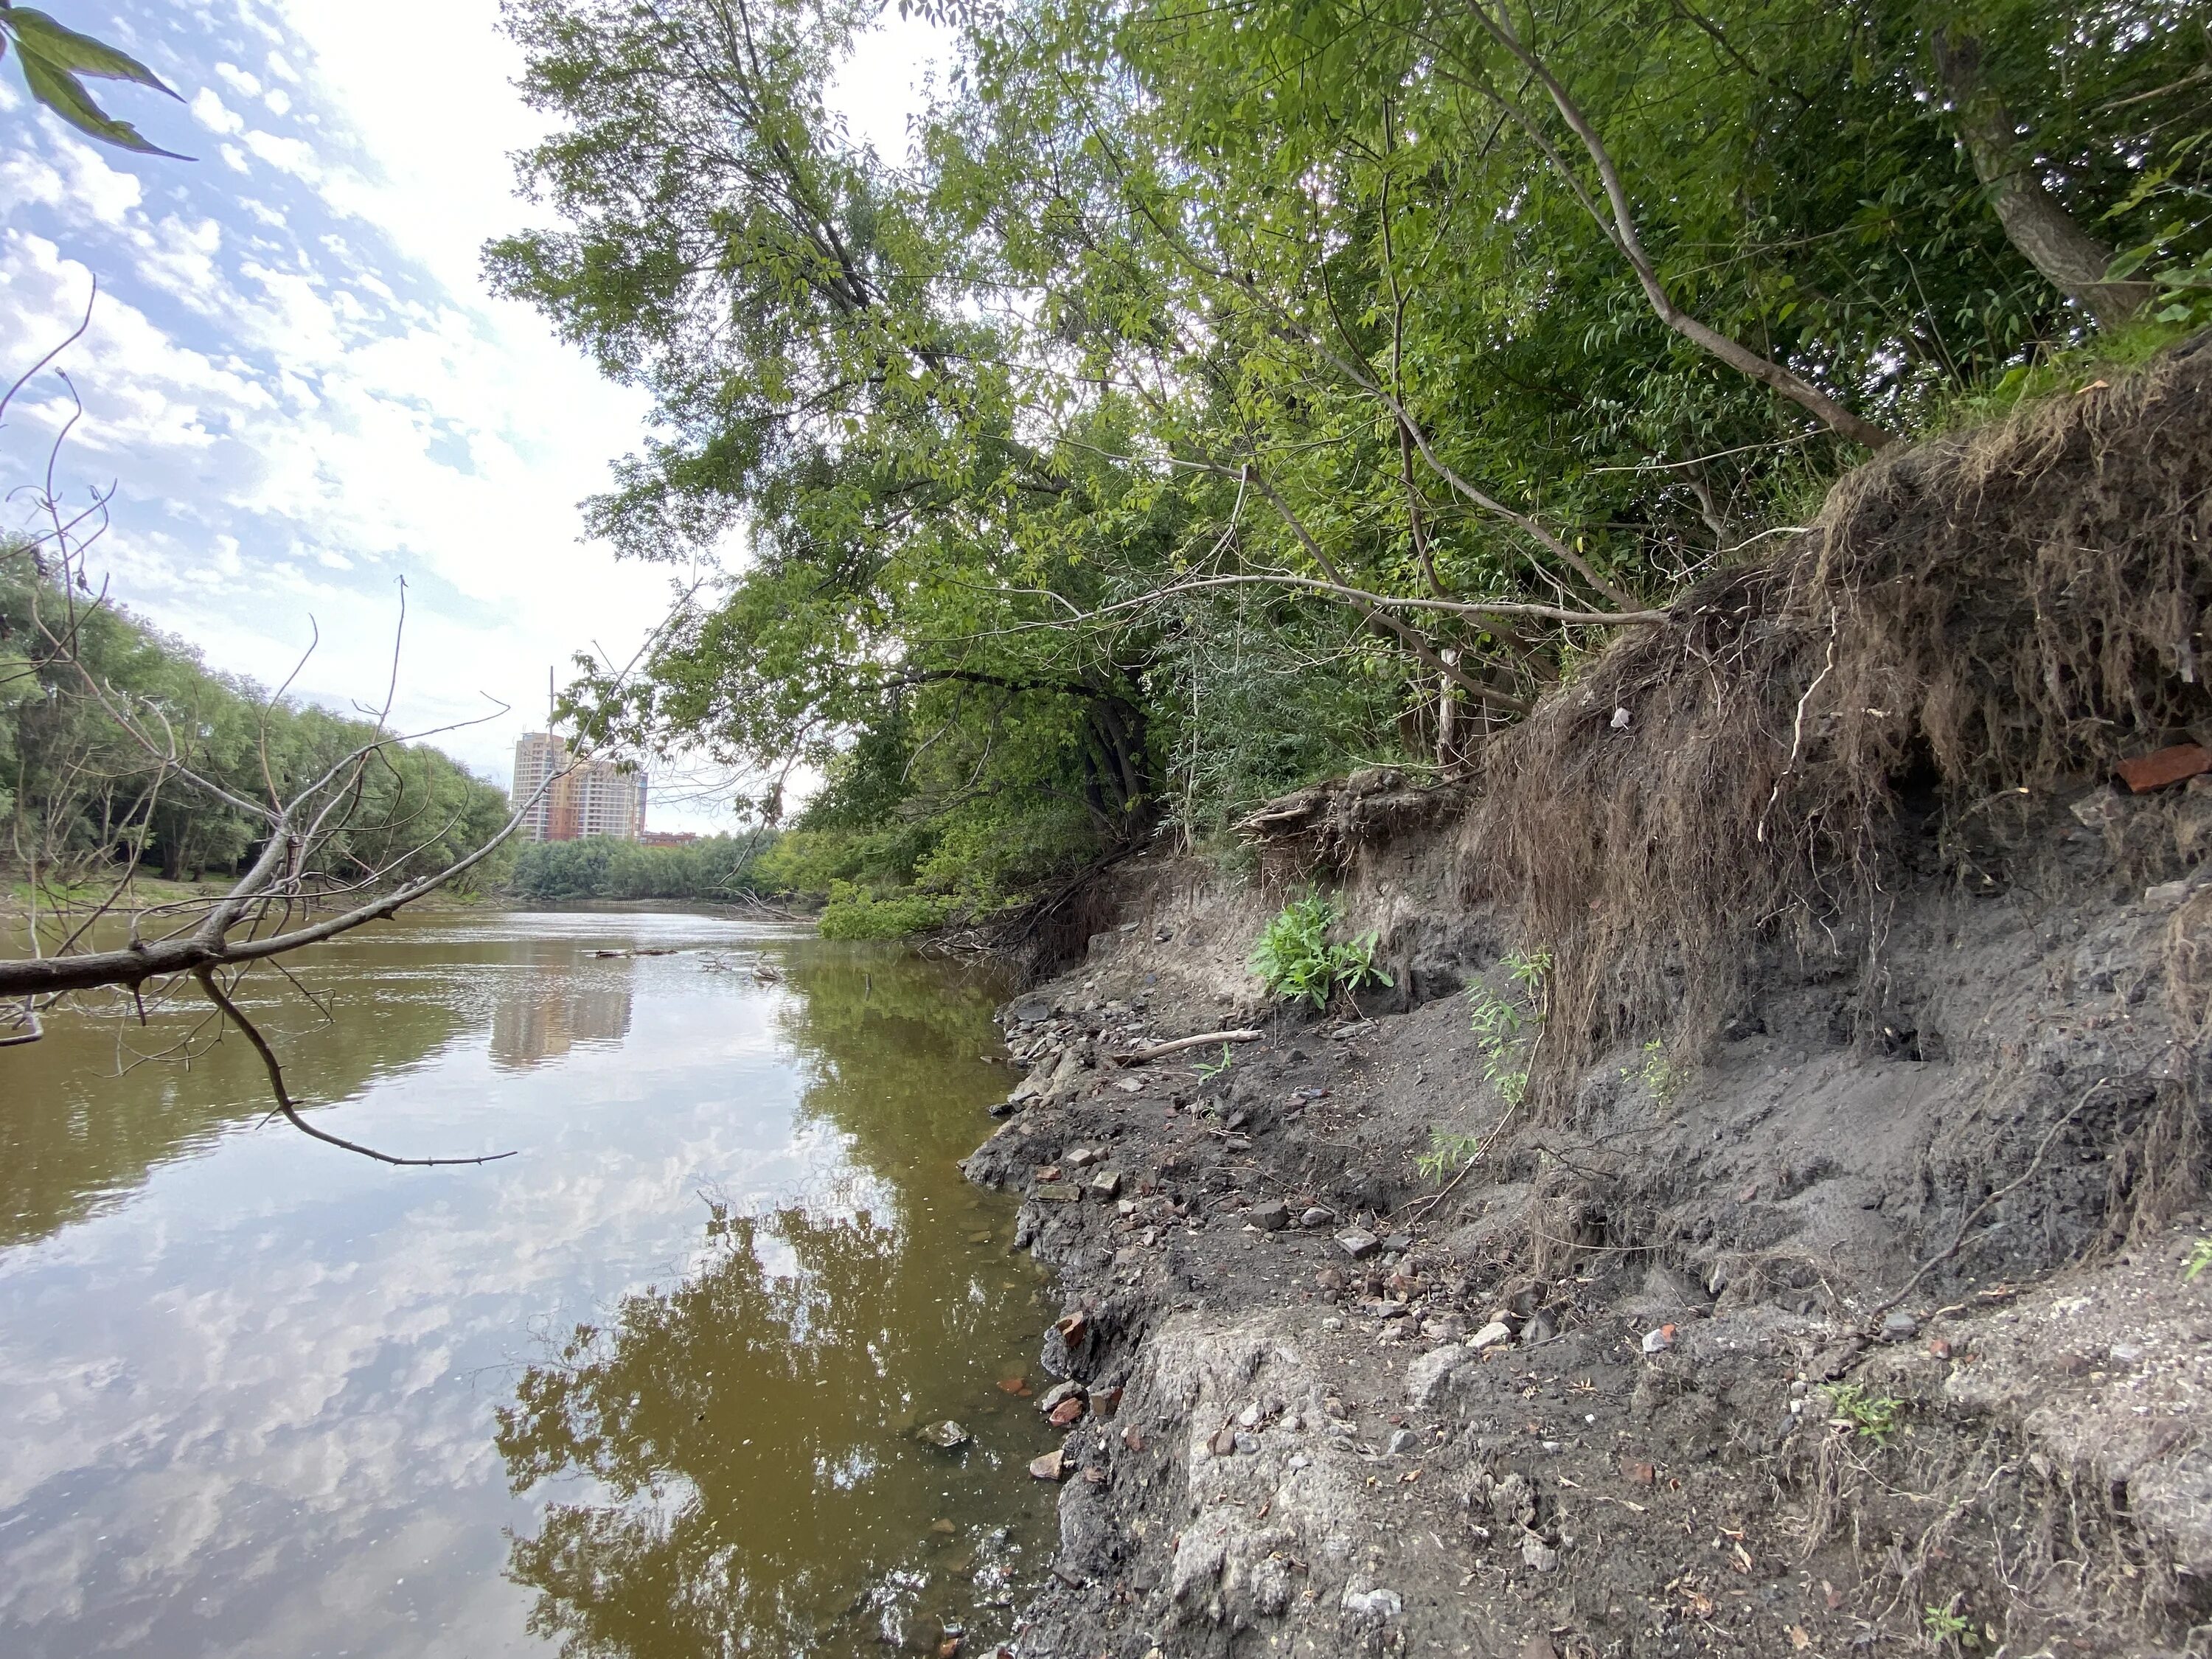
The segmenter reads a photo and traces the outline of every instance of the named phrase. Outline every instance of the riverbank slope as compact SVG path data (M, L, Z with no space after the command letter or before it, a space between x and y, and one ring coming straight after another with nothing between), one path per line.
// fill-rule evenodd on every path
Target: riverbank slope
M1029 1074L969 1175L1024 1194L1018 1241L1059 1270L1065 1312L1044 1340L1066 1437L1039 1472L1061 1479L1061 1549L1019 1644L1023 1655L1841 1653L1880 1648L2134 1654L2182 1650L2212 1615L2212 1282L2187 1277L2200 1224L2212 927L2212 709L2199 669L2212 571L2212 349L2198 341L2139 375L1863 468L1773 559L1717 574L1491 746L1478 776L1430 787L1380 771L1300 792L1251 820L1261 878L1243 882L1164 854L1125 863L1099 904L1118 916L1073 969L1006 1008L1007 1040ZM1243 960L1265 918L1310 880L1337 890L1353 932L1376 931L1392 986L1320 1014L1267 1003ZM1158 1040L1242 1026L1259 1039L1142 1059ZM1506 1042L1469 1016L1503 1006L1520 1024Z

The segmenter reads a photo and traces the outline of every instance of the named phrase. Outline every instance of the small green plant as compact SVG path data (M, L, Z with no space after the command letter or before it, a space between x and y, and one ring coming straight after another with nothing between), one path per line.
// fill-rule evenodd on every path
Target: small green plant
M1549 951L1510 953L1503 962L1521 1000L1498 996L1480 983L1469 988L1470 1021L1482 1056L1484 1078L1511 1111L1526 1099L1531 1075L1527 1059L1534 1048L1523 1048L1523 1031L1540 1032L1546 1016L1546 990L1553 960ZM1465 1168L1480 1156L1488 1137L1461 1133L1439 1127L1431 1130L1430 1151L1416 1158L1417 1169L1433 1180Z
M1430 1179L1439 1179L1474 1162L1482 1150L1483 1138L1478 1135L1456 1133L1440 1128L1432 1129L1430 1152L1416 1156L1416 1167Z
M1894 1396L1874 1395L1859 1383L1837 1383L1825 1389L1831 1421L1846 1425L1858 1436L1872 1440L1877 1446L1885 1447L1899 1431L1905 1401Z
M2185 1280L2194 1280L2212 1266L2212 1238L2199 1237L2194 1243L2186 1259L2184 1275Z
M1953 1641L1966 1648L1976 1645L1972 1623L1967 1617L1948 1607L1941 1607L1930 1604L1923 1607L1923 1630L1929 1639L1936 1644Z
M1249 956L1249 964L1271 994L1287 1000L1305 1000L1319 1010L1340 993L1347 994L1370 984L1390 985L1393 980L1375 961L1377 937L1373 932L1352 941L1332 943L1328 935L1343 918L1340 904L1316 891L1290 902L1268 923Z
M1654 1037L1643 1046L1643 1059L1638 1066L1622 1068L1620 1074L1625 1079L1632 1076L1642 1082L1655 1104L1663 1111L1671 1107L1687 1079L1687 1070L1668 1056L1663 1041Z
M1219 1060L1211 1062L1201 1060L1194 1062L1193 1068L1201 1081L1209 1081L1217 1077L1227 1074L1232 1070L1235 1061L1230 1043L1223 1042Z

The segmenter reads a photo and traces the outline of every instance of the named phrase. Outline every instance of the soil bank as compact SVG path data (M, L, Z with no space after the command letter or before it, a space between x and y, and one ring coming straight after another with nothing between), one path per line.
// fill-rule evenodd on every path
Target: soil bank
M2212 1279L2186 1276L2202 1217L2212 772L2137 793L2112 781L2116 763L2212 737L2197 657L2212 573L2212 353L2200 345L2094 398L1875 465L1839 488L1820 526L1769 564L1717 576L1492 745L1478 775L1428 787L1378 771L1301 792L1251 820L1260 875L1237 879L1162 852L1126 861L1089 904L1114 916L1073 967L1002 1011L1024 1081L968 1175L1024 1194L1017 1241L1058 1271L1064 1313L1043 1341L1062 1443L1037 1471L1060 1481L1060 1548L1018 1643L1022 1656L1460 1653L1534 1659L1700 1653L2156 1654L2199 1650L2212 1620ZM1393 986L1322 1012L1269 1003L1243 963L1265 918L1309 880L1338 891L1353 932L1376 931ZM1503 1049L1472 1028L1474 1003L1515 1006L1523 1034ZM1160 1040L1243 1026L1260 1039L1141 1059ZM1421 1168L1437 1130L1461 1139L1452 1169Z

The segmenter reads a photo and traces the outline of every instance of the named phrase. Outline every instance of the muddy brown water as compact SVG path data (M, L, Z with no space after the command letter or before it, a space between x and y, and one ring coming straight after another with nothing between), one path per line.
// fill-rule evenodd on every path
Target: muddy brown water
M1049 1439L1030 1402L1000 1386L1035 1370L1043 1291L1028 1257L1011 1252L1012 1203L969 1187L954 1165L988 1127L980 1108L1007 1087L988 1014L1003 986L945 964L685 913L556 912L404 919L316 951L300 970L336 1014L330 1026L271 977L248 981L322 1126L397 1152L515 1152L481 1169L391 1170L266 1123L263 1079L235 1037L185 1066L131 1060L182 1036L183 1010L137 1031L112 1022L62 1021L43 1043L0 1053L0 1652L13 1656L353 1656L882 1654L886 1644L932 1651L950 1626L987 1651L1045 1553L1056 1495L1025 1474ZM949 1416L974 1437L951 1454L916 1437Z

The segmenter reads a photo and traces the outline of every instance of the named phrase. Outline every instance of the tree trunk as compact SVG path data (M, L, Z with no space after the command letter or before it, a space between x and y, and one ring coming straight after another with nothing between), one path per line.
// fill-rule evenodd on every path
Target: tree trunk
M2148 283L2106 280L2114 252L2083 230L2036 175L2034 156L2018 147L2016 128L2007 109L1981 78L1981 44L1972 37L1937 31L1932 42L1937 70L1951 103L1960 140L2010 242L2045 278L2092 313L2102 329L2111 330L2128 322L2152 298L2154 289Z

